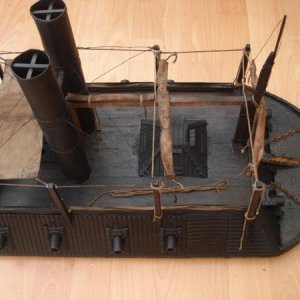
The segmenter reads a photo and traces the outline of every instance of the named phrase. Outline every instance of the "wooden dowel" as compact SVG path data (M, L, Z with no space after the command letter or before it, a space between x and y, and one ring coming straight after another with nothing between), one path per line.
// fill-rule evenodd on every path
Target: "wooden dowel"
M64 204L62 199L55 185L56 184L50 183L48 185L47 183L47 188L52 199L57 209L61 212L62 216L65 220L67 224L72 225L72 223L69 212L68 211Z
M261 182L257 182L256 186L253 187L251 198L249 204L247 211L245 215L246 220L249 221L254 220L259 211L265 190L265 185Z
M281 25L281 26L278 36L275 47L274 52L276 56L277 54L281 40L285 26L286 23L287 15L284 15Z
M80 107L89 107L93 108L100 107L140 107L141 103L140 96L143 95L143 106L153 106L154 97L152 93L135 94L133 93L110 93L104 94L100 93L90 94L90 102L87 95L73 94L67 94L66 100L71 106L75 108ZM243 98L240 96L222 96L202 95L198 93L192 94L186 94L184 95L175 93L170 95L170 105L173 106L240 106L243 102Z
M280 166L295 167L299 167L300 165L300 159L291 157L281 156L275 156L271 155L269 156L263 157L262 162L266 164L276 165Z

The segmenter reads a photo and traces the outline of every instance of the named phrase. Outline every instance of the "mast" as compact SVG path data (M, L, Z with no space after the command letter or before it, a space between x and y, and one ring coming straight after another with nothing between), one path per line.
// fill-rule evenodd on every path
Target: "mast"
M259 75L256 87L254 91L254 98L255 102L259 105L262 99L266 92L267 87L269 82L272 70L278 51L279 47L282 37L286 22L287 15L285 15L282 20L281 26L279 32L274 50L270 53L265 62L263 66ZM241 108L235 134L233 141L239 143L245 144L249 138L249 133L247 127L247 115L245 109L245 105L242 105ZM248 106L251 126L253 125L253 121L256 110L255 106L254 106L252 101L248 101Z
M263 66L259 76L256 88L254 94L254 100L259 104L266 91L271 74L275 59L278 53L279 46L281 41L283 32L285 27L286 21L287 16L285 15L282 21L282 22L278 36L274 50L270 53Z
M277 55L280 44L284 30L286 23L287 15L283 15L285 16L283 17L281 26L278 36L274 51L276 57L276 55Z
M270 53L265 62L259 76L253 97L257 105L254 115L251 116L251 120L247 120L256 127L253 129L254 137L248 130L248 138L249 138L252 150L252 161L250 164L254 177L254 182L252 186L252 194L249 201L248 208L244 216L244 223L241 237L239 250L241 251L243 248L246 232L250 223L255 221L256 217L259 213L265 192L265 184L259 180L258 173L258 168L263 157L265 144L264 142L265 138L265 131L267 115L267 109L264 97L274 63L278 50L282 36L286 21L286 14L283 19L274 50ZM252 138L253 142L251 143Z

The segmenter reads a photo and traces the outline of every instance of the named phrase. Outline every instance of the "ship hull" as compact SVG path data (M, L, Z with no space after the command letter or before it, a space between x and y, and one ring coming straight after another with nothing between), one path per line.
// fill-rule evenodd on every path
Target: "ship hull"
M165 211L161 224L153 223L153 211L149 210L129 212L131 211L106 212L78 210L72 214L72 227L65 223L61 215L49 212L33 212L6 213L0 215L0 224L6 224L9 239L6 247L1 251L1 255L43 256L112 257L230 257L269 256L279 255L284 249L280 249L278 239L279 225L276 218L268 209L263 209L256 221L249 225L246 234L246 241L242 250L239 250L240 240L242 232L245 211L239 209L207 210L207 208L202 211L178 209ZM49 235L51 231L57 231L61 236L62 242L59 251L50 251L49 246ZM122 253L115 254L112 249L112 240L115 233L120 234L124 240L124 247ZM176 234L176 244L173 250L166 250L166 238L168 234Z

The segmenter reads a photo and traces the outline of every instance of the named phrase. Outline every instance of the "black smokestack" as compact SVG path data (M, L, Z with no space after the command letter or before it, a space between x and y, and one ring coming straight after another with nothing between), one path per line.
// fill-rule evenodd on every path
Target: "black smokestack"
M44 0L36 3L31 7L30 11L38 29L41 37L44 48L50 58L51 64L57 72L60 71L64 71L63 92L81 93L86 94L87 90L78 51L75 42L65 3L60 0ZM92 132L95 128L95 116L93 110L89 108L79 108L77 111L82 130L87 133Z
M74 128L69 120L63 94L56 78L55 72L49 62L49 58L45 52L33 49L25 52L21 54L12 61L12 70L18 81L29 103L38 122L49 145L55 154L58 162L67 177L77 182L81 182L85 180L90 176L91 170L85 153L80 144L78 132Z

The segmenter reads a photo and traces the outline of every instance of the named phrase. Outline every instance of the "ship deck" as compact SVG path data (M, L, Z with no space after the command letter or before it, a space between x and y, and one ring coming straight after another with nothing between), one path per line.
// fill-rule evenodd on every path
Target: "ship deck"
M80 185L76 185L66 179L59 169L57 163L52 161L42 162L39 174L39 178L47 183L52 182L58 185L58 189L66 207L75 211L87 209L93 200L98 196L110 190L128 188L146 187L150 185L151 177L138 177L138 157L140 125L144 116L144 107L102 107L97 109L101 122L101 129L86 138L86 150L89 161L92 167L92 173L89 180ZM176 194L176 202L173 194L162 194L161 201L163 208L187 206L202 206L223 209L227 207L244 211L248 205L251 193L251 183L249 177L239 175L249 161L249 153L241 154L240 147L232 142L235 131L240 109L238 105L213 106L171 107L171 119L180 118L199 120L207 120L207 160L208 174L207 178L193 177L178 177L178 181L184 185L206 185L225 179L229 182L229 187L219 193L215 191L198 191ZM18 212L39 211L44 212L57 211L47 189L21 186L1 186L0 203L2 212ZM269 123L269 138L298 126L299 122L299 110L283 100L271 94L265 96L268 109L273 113ZM281 247L286 249L298 242L300 229L298 218L300 211L300 206L283 194L284 205L279 210L275 210L273 214L279 216ZM153 207L153 195L128 197L124 198L112 198L107 194L97 200L92 206L95 210L120 207L125 207L138 209ZM299 158L300 141L298 135L293 135L282 141L271 144L270 150L273 155L282 155ZM281 168L276 169L274 180L281 181L293 194L300 195L299 178L299 168ZM34 179L2 181L4 183L21 184L39 184ZM224 98L225 102L227 96L231 98L242 99L240 88L236 88ZM152 108L147 107L148 119L152 119Z
M139 134L141 121L144 117L144 107L118 107L104 108L100 107L98 112L101 123L101 131L96 132L86 138L86 149L88 158L92 168L92 174L88 181L76 188L60 188L59 190L67 206L88 206L96 196L107 191L116 189L142 187L149 186L151 181L151 177L138 177L138 152ZM204 205L238 207L246 208L251 194L251 183L248 177L239 175L248 163L249 159L247 151L241 155L240 148L233 145L232 140L234 135L239 114L240 106L212 106L172 107L171 114L171 119L182 118L193 120L207 120L207 160L208 174L207 178L193 177L178 177L178 181L184 185L206 185L215 183L223 179L228 181L229 187L219 193L215 191L177 193L176 202L173 194L164 194L161 201L163 206L172 205ZM52 207L51 199L46 189L15 187L2 187L0 198L0 206L47 207ZM93 204L98 207L131 206L153 206L153 196L137 196L126 198L112 198L106 194ZM68 186L73 184L66 180L55 162L41 163L39 178L46 182L52 182L60 186ZM244 99L239 89L233 89L231 93L224 95L224 101L228 98ZM152 108L147 107L148 120L152 118ZM35 180L22 180L21 182L36 184ZM210 98L219 97L218 93L211 93ZM97 185L97 187L85 187L92 185ZM175 183L166 182L169 186Z
M88 181L75 188L67 188L75 185L66 180L55 162L41 163L39 178L46 182L51 182L64 187L60 188L60 192L67 206L87 206L98 195L109 190L150 186L151 177L138 177L138 152L139 134L141 121L144 117L144 108L126 107L113 107L111 108L98 108L98 114L101 121L101 129L86 138L86 149L88 158L92 168L92 174ZM207 178L193 177L178 177L178 181L184 185L204 185L211 184L223 179L229 181L229 187L218 194L214 191L182 193L177 193L177 202L174 204L174 195L165 193L162 198L162 205L213 205L247 207L251 192L251 184L250 179L240 174L249 161L248 153L241 154L240 148L232 143L239 113L239 106L202 106L200 107L172 107L171 118L181 118L207 121L207 160L208 174ZM52 203L47 190L43 189L19 187L1 187L0 206L41 207L52 207ZM271 122L272 126L271 137L287 130L297 123L298 115L287 106L268 96L266 98L268 107L272 112ZM153 196L136 196L128 198L112 198L108 196L102 196L94 205L100 207L127 206L153 206ZM287 143L276 143L271 150L278 155L283 154L294 157L299 157L298 148L292 145L299 143L299 139L295 136L288 139ZM291 185L297 189L295 182L299 176L298 168L281 169L277 176L282 179L288 176L293 179ZM37 184L35 180L8 181L14 183ZM152 108L147 107L148 118L152 119ZM239 90L234 90L234 96L242 98ZM281 114L289 116L282 119ZM286 153L287 149L292 149L290 153ZM89 187L96 184L98 187ZM174 184L166 181L168 185Z

